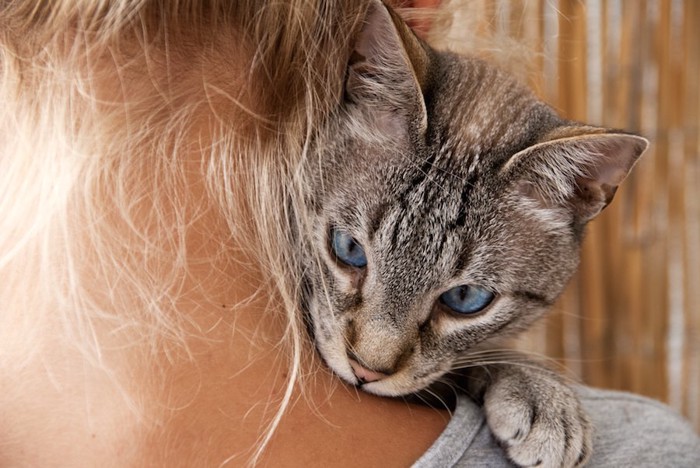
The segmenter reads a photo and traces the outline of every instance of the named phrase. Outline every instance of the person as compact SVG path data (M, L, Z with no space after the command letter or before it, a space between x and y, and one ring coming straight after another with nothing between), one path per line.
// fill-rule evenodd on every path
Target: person
M289 203L301 203L304 182L296 177L311 130L331 109L345 70L341 58L359 25L368 2L292 0L287 2L130 0L94 3L65 0L48 3L12 2L0 9L1 116L0 121L0 383L0 466L211 466L257 464L279 466L409 465L444 466L455 463L507 464L504 452L490 440L478 406L461 397L453 413L361 393L340 383L320 362L305 331L298 299L300 275L290 258ZM597 442L624 461L643 452L619 447L655 447L656 460L699 461L700 446L691 429L665 408L638 398L582 390L597 427ZM682 453L686 458L657 458Z

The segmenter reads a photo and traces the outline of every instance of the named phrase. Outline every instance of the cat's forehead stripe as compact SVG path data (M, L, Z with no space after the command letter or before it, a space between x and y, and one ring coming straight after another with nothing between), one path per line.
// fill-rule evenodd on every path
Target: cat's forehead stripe
M438 85L431 118L441 121L437 124L450 134L449 143L456 151L478 155L484 154L496 149L501 149L517 145L524 135L529 133L538 126L536 122L541 116L543 106L530 91L510 75L478 59L463 60L454 58L444 61L446 77ZM442 83L449 83L450 89L441 89Z

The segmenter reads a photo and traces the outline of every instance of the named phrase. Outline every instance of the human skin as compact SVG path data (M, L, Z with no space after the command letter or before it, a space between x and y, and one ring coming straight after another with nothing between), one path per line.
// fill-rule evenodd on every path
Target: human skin
M244 465L262 432L284 389L289 363L280 357L276 344L283 332L283 321L270 319L275 315L264 295L232 312L229 306L258 292L263 279L254 269L241 267L248 259L240 258L193 268L177 312L189 317L187 345L190 355L160 356L158 360L144 359L144 348L114 341L104 355L120 377L130 376L127 393L140 402L138 412L129 409L122 395L100 371L80 364L82 359L67 346L53 343L51 355L27 368L23 380L37 383L12 400L13 405L0 405L3 430L0 466L217 466L230 458L230 466ZM419 457L433 442L450 419L448 413L366 394L342 384L316 360L304 363L305 371L315 374L304 385L305 396L292 403L261 460L263 466L406 466ZM202 252L218 250L226 233L210 227L224 225L210 214L191 226L189 234ZM190 187L201 187L198 173L193 173ZM52 371L50 378L58 387L47 380L46 359Z

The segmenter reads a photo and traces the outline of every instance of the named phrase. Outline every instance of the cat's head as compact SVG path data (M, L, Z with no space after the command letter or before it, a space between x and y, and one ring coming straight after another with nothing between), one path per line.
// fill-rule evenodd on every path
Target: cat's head
M457 358L498 337L523 329L555 301L577 266L583 227L611 201L616 189L648 144L640 137L565 121L509 76L483 62L431 50L380 2L373 4L350 57L341 107L315 138L317 158L309 165L312 227L306 235L308 288L307 306L317 347L327 364L344 379L378 395L402 395L422 389L450 370Z

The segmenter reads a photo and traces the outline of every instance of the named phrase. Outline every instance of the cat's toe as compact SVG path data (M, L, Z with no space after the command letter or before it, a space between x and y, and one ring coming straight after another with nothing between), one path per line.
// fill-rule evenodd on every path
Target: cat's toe
M493 434L500 443L506 448L518 445L529 435L533 421L532 407L522 394L514 394L509 388L503 387L493 387L487 394L485 401L485 407L488 424Z
M509 458L516 464L520 466L561 467L570 467L581 466L588 458L590 444L586 442L587 425L563 415L558 418L553 418L548 415L533 423L530 433L519 443L510 446L506 448Z
M512 463L522 467L569 467L582 466L588 459L591 449L591 431L588 419L573 391L559 382L550 382L545 386L540 381L536 392L529 391L528 386L514 385L495 385L485 395L484 405L488 424L494 436L500 442Z

